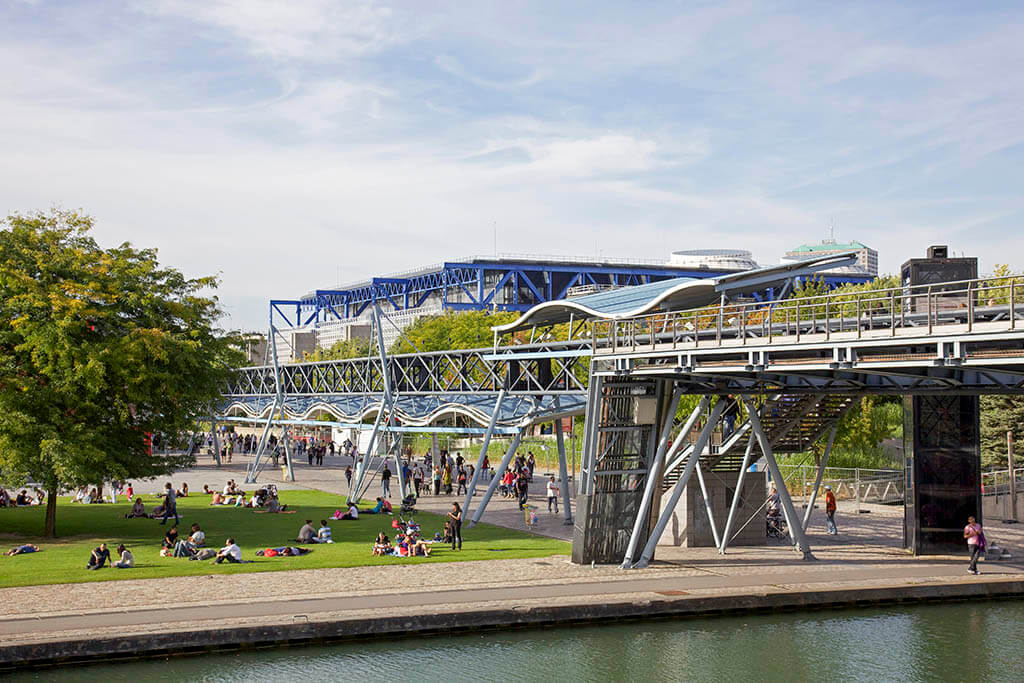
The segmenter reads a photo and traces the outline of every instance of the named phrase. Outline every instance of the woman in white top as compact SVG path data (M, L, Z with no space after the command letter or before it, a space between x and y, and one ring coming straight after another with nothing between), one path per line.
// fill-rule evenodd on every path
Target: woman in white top
M120 560L114 563L114 567L119 568L134 568L134 555L121 543L117 548L117 552L120 556Z

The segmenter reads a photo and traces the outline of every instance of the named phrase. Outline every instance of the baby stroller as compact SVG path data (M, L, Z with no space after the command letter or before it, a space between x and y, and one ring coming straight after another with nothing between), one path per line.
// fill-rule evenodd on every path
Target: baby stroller
M401 506L401 514L409 514L415 512L416 497L412 494L408 494L402 501Z
M787 536L788 532L782 517L778 512L769 513L766 518L766 531L767 537L782 540Z
M400 518L393 518L392 523L392 527L408 538L413 541L421 540L422 539L420 526L411 519L407 521Z

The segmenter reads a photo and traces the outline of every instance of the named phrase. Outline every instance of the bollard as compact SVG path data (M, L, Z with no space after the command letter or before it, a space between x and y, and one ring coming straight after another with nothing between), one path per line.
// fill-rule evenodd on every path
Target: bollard
M1014 459L1014 440L1012 431L1007 431L1007 448L1009 476L1010 517L1004 521L1008 523L1018 523L1018 511L1015 480Z
M861 492L860 469L856 467L855 472L855 514L861 514Z

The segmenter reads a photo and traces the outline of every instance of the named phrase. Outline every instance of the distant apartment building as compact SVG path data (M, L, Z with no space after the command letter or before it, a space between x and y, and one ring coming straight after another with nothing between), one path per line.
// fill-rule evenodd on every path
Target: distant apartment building
M844 243L839 243L832 240L825 240L821 243L813 245L805 244L786 252L782 260L784 264L804 260L811 258L847 252L856 252L857 258L857 266L838 268L826 272L834 274L842 273L847 274L861 274L865 273L873 277L878 277L878 252L862 243L855 241Z

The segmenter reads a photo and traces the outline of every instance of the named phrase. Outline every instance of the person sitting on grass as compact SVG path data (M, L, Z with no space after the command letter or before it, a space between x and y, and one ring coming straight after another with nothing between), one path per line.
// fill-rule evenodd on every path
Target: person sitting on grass
M150 516L145 513L145 506L141 496L135 498L131 511L124 516L128 519L139 518L147 518Z
M297 539L301 543L310 543L314 542L315 535L315 531L311 520L307 519L304 525L300 528Z
M190 558L194 556L197 550L205 545L205 534L201 529L198 523L191 524L191 534L186 540L179 540L175 546L173 556L176 557L185 557Z
M364 512L367 514L391 514L393 510L391 503L386 499L379 497L376 500L376 504L374 508Z
M32 544L23 544L23 545L13 548L5 553L6 556L13 556L23 554L35 553L40 551L39 547Z
M8 493L4 488L0 488L0 507L8 507L12 505L10 497Z
M130 568L134 568L134 555L122 544L118 544L117 552L120 558L113 566L120 569Z
M178 542L178 537L179 535L176 523L170 527L165 536L162 543L162 548L168 550L173 550L176 546Z
M31 505L31 500L26 490L22 489L16 497L15 501L15 505L19 507Z
M211 494L215 493L213 491L209 489L209 485L204 483L203 488L203 493L206 494Z
M286 511L288 506L280 504L278 497L275 493L271 493L266 503L267 513L278 513Z
M317 532L316 543L333 543L332 536L332 530L328 525L326 520L320 520L320 527Z
M45 498L45 494L39 487L34 487L34 492L37 499L32 503L35 505L43 505Z
M105 543L102 543L92 551L86 568L89 570L97 570L103 567L106 563L110 561L110 553Z
M214 561L217 565L225 561L231 563L242 563L240 547L235 542L235 538L228 538L225 545L217 554Z
M188 485L185 481L184 483L183 481L181 489L176 491L176 497L187 497L189 492Z
M380 532L375 541L372 551L372 556L384 556L392 553L393 549L389 538L384 532Z
M340 520L357 520L359 515L359 510L355 503L350 501L348 504L349 507L347 512L341 516Z
M282 556L300 556L312 552L312 549L290 546L284 546L286 547L273 548L269 548L255 552L257 556L271 557Z

